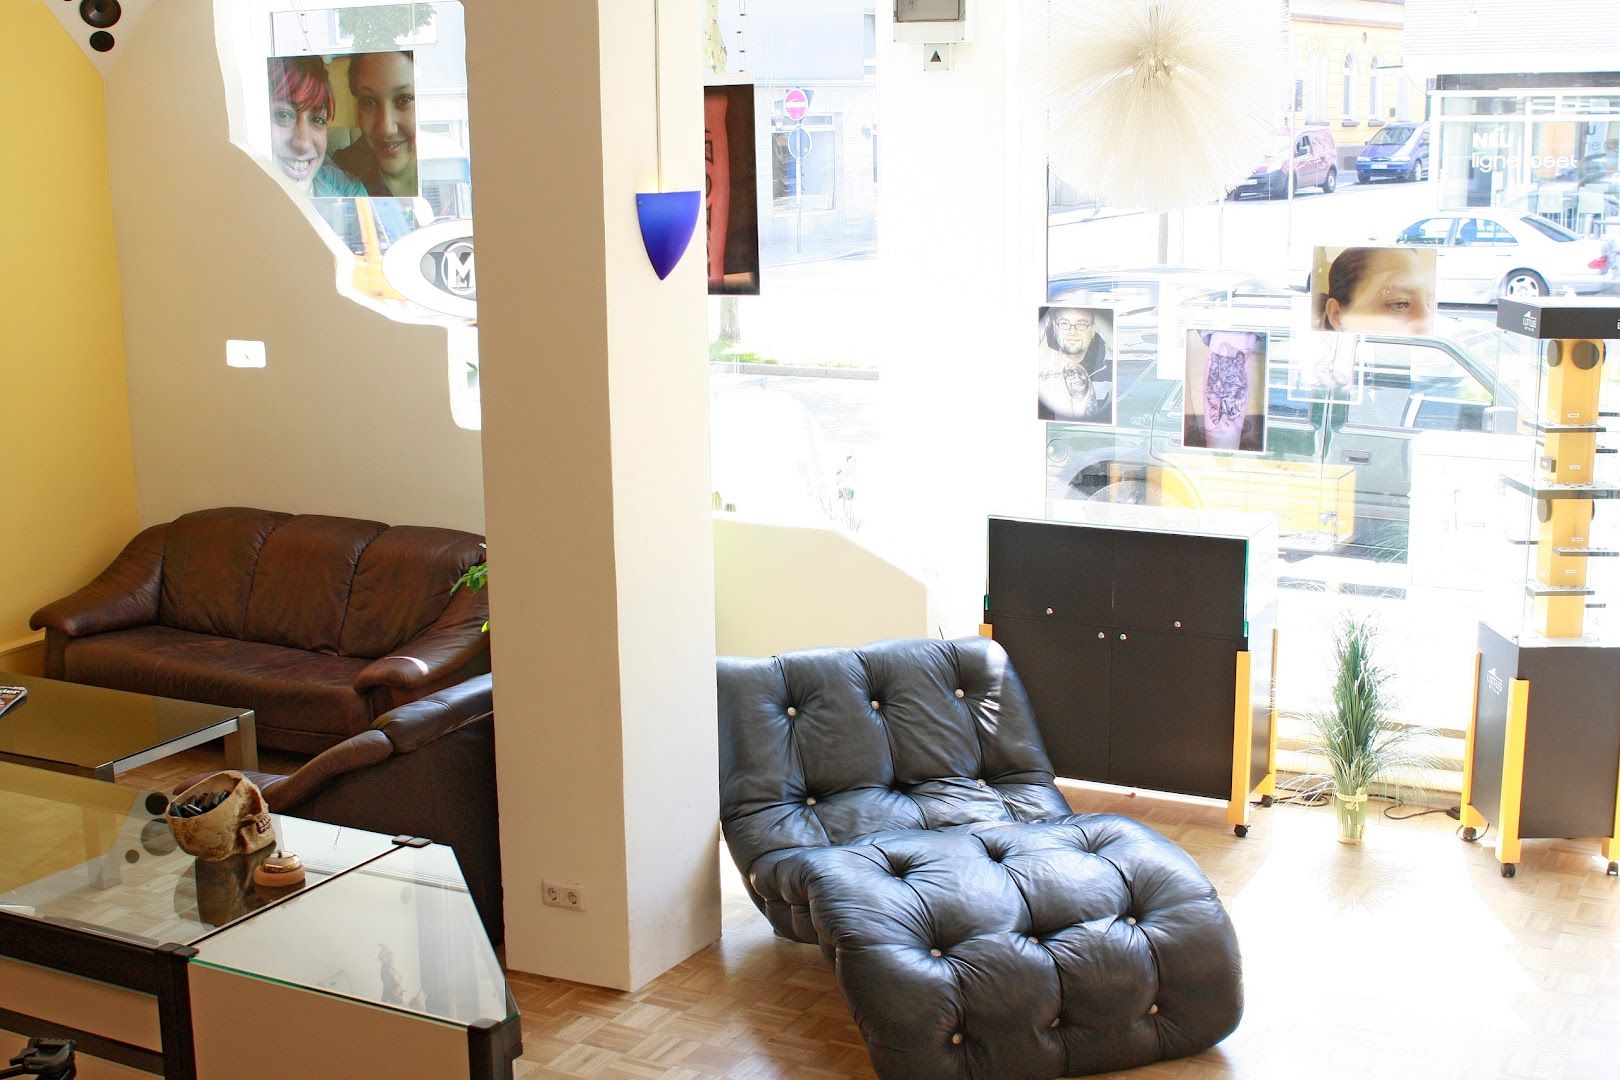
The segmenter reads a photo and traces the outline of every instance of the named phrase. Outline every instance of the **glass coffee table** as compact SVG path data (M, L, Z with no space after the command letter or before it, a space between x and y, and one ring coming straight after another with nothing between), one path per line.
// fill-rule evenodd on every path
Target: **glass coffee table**
M258 768L254 711L196 703L6 672L0 681L28 687L28 697L0 717L0 760L110 781L127 771L223 736L226 767L243 771Z
M239 1076L424 1076L508 1080L521 1047L520 1016L450 848L407 837L394 837L272 814L277 846L214 863L196 859L177 847L161 813L166 800L135 788L0 762L0 965L0 1047L16 1048L27 1035L73 1038L82 1057L176 1080ZM254 883L251 869L277 847L299 855L308 875L301 888L267 890Z

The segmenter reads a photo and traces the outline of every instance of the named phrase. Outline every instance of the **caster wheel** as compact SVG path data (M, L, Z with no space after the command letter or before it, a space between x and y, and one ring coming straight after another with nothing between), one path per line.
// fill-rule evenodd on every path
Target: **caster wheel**
M1501 876L1505 878L1513 878L1516 874L1516 864L1510 863L1504 863L1501 867Z
M1248 836L1249 828L1247 825L1239 824L1234 826L1234 833L1237 837L1242 838Z
M1260 800L1260 806L1264 808L1268 808L1274 805L1274 798L1270 795L1263 795Z
M1620 861L1609 861L1606 872L1608 876L1620 876Z
M1475 842L1479 836L1477 829L1470 827L1465 827L1461 833L1462 840L1466 842Z

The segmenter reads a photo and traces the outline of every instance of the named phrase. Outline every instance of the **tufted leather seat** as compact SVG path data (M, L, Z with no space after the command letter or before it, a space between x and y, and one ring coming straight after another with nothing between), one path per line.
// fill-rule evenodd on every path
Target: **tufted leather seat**
M1028 1080L1125 1068L1205 1050L1234 1030L1242 1011L1240 962L1233 928L1208 879L1184 852L1145 825L1115 815L1073 815L1055 785L1026 694L1001 647L986 638L950 642L922 639L881 642L858 649L806 650L769 659L721 658L718 664L722 819L725 837L753 899L781 936L820 945L832 961L880 1077Z

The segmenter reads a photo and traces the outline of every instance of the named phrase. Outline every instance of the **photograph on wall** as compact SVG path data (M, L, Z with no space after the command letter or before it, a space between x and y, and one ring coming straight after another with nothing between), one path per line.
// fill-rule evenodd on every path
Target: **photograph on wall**
M303 194L313 198L375 197L380 198L417 198L420 194L416 150L414 53L396 50L336 56L329 61L316 55L270 57L266 63L270 104L271 157L281 175Z
M1433 334L1436 324L1436 257L1434 251L1405 246L1321 247L1314 248L1311 275L1311 327L1317 331L1368 333L1408 336Z
M1115 322L1113 309L1093 307L1043 306L1039 312L1038 418L1047 421L1111 426L1115 421Z
M1288 365L1287 397L1290 401L1304 403L1355 404L1361 403L1365 379L1366 342L1360 334L1308 330L1294 334L1292 352Z
M1183 401L1183 445L1190 448L1259 453L1265 452L1268 334L1238 329L1206 328L1187 331L1187 355Z
M706 184L705 200L708 266L708 292L712 295L758 295L760 291L757 173L753 82L710 83L704 90Z

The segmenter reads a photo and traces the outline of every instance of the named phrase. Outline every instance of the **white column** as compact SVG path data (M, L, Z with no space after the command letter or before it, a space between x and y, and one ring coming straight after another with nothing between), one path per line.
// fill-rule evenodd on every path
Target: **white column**
M653 0L607 0L538 5L529 0L467 0L468 67L478 252L484 463L508 962L517 969L619 988L637 987L719 936L712 538L709 503L705 291L701 235L669 280L658 282L643 253L634 194L652 189L657 179ZM660 0L663 177L667 189L703 187L699 0ZM583 914L542 906L541 880L575 882L586 897Z

